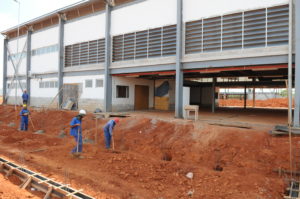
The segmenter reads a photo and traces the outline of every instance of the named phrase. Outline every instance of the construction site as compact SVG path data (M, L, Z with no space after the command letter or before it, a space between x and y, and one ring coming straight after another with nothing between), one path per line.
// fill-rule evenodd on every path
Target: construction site
M3 94L0 101L0 199L23 198L57 199L62 198L87 199L167 199L186 198L203 199L300 199L300 0L230 0L230 7L221 0L207 2L191 0L82 0L0 32L4 36L3 57Z

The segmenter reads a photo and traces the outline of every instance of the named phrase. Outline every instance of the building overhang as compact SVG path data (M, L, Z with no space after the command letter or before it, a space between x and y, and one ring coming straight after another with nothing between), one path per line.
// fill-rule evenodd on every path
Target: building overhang
M78 2L62 8L58 9L46 14L15 26L1 32L6 38L10 39L14 38L18 36L18 28L20 36L26 34L29 29L35 31L39 30L55 25L59 23L59 17L63 15L68 20L77 18L105 10L105 7L107 3L112 6L117 6L134 1L135 0L113 0L115 1L109 0L82 0Z

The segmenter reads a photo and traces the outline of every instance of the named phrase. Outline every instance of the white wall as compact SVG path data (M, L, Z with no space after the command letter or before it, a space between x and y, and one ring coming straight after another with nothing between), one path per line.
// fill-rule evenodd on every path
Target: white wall
M97 75L92 76L80 76L64 77L64 84L72 83L81 84L82 84L82 93L80 97L80 99L104 99L104 87L100 87L96 88L96 79L103 79L104 81L104 75ZM93 80L93 87L91 88L85 88L85 80Z
M177 6L176 4L177 0L149 0L138 3L128 6L123 7L112 11L112 20L111 33L113 36L116 35L131 32L149 29L150 28L160 27L162 26L176 24L176 10Z
M48 28L35 32L32 33L31 40L31 46L32 50L39 48L56 44L58 44L59 40L59 31L58 26L56 26L54 27Z
M56 51L57 52L46 53L48 54L36 55L31 57L31 70L32 74L46 73L49 72L57 72L58 70L58 52Z
M101 13L101 14L94 15L78 19L72 20L71 21L66 23L64 29L64 43L65 45L69 45L82 42L93 40L100 39L105 37L105 13Z
M190 94L191 90L190 87L183 87L183 97L182 108L183 118L186 118L187 117L185 109L185 106L190 105Z
M154 91L154 87L153 89L154 84L153 80L140 79L136 78L124 77L117 77L113 76L112 79L112 102L113 106L123 106L134 107L135 95L135 85L142 85L149 86L149 108L153 108L154 104L153 106ZM129 98L116 98L116 86L118 85L125 86L129 86Z
M57 95L58 91L58 88L39 88L39 82L44 81L58 81L58 79L56 78L45 78L41 79L31 79L31 94L30 92L31 97L49 98L53 98Z
M25 51L26 51L27 47L25 45L27 40L27 35L20 37L19 42L17 39L13 39L8 42L8 47L10 51L11 54L21 53L25 46ZM25 75L26 73L26 56L23 58L22 58L19 66L18 73L20 75ZM14 75L15 73L12 62L9 60L8 59L7 66L7 72L8 76ZM16 68L19 60L19 59L15 59L14 63ZM18 44L18 51L17 48L17 42ZM9 57L9 52L8 55Z
M194 20L216 16L219 16L228 13L238 12L246 10L253 9L269 7L280 4L287 4L289 0L208 0L210 1L202 0L184 0L183 3L183 20L184 22Z

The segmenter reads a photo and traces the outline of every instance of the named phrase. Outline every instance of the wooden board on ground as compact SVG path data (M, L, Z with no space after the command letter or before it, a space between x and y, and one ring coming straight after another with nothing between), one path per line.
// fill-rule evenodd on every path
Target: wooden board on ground
M250 129L252 128L249 124L245 123L236 123L238 122L232 123L227 123L223 122L219 121L221 122L208 122L209 125L214 125L221 126L230 127L241 128Z
M127 117L131 116L129 114L124 112L124 113L109 112L102 112L98 113L94 113L94 114L97 118L97 116L103 116L104 118L115 117Z

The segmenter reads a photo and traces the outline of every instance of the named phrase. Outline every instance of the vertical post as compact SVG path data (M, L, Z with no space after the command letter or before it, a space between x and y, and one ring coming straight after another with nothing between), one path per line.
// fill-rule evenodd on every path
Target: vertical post
M58 98L58 107L60 110L63 100L63 92L64 92L62 88L63 88L63 78L64 60L64 25L66 18L64 14L59 14L59 35L58 52L59 59L58 70L58 93L59 91Z
M31 81L30 79L31 63L31 39L32 31L32 27L29 27L27 31L27 52L26 57L27 55L26 60L26 89L29 96L28 102L26 103L30 104L31 92L31 83L30 85Z
M3 104L7 103L6 102L7 94L7 51L8 39L6 38L4 39L3 52Z
M244 90L244 109L248 108L247 107L247 86L245 83Z
M105 57L104 76L104 112L108 112L112 111L112 78L110 73L111 55L111 11L112 7L107 2L106 7L106 16L105 35Z
M295 103L294 122L294 126L296 127L300 127L300 120L299 122L300 114L300 80L299 82L300 76L300 1L296 0L298 1L295 1L295 19L294 17L295 23L295 36L294 34L295 42L295 80L298 80L296 81L295 82L295 99L294 97Z
M253 108L255 108L255 103L256 99L255 101L256 94L255 96L256 89L254 84L253 89L253 100L252 98L253 102ZM254 77L252 81L255 82L256 80Z
M216 79L214 76L212 84L212 113L215 113L215 89Z
M183 75L181 59L182 59L182 12L183 0L177 0L177 26L176 39L177 37L176 46L176 82L175 105L175 117L178 118L183 118Z

